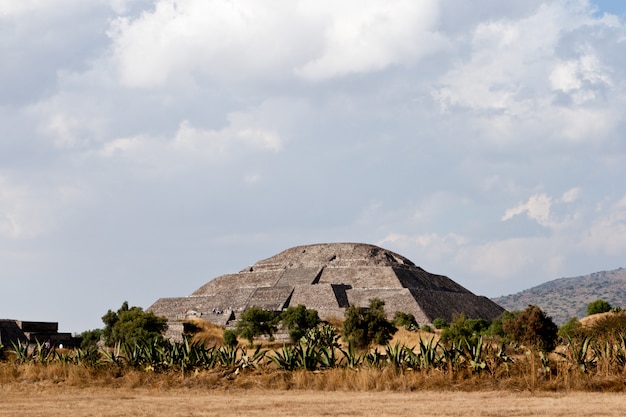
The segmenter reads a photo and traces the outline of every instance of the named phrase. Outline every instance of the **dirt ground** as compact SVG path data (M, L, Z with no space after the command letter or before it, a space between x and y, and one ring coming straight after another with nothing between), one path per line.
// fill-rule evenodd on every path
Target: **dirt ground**
M491 391L471 392L446 392L424 391L406 393L398 392L359 392L275 390L229 390L173 389L163 390L140 388L83 388L52 386L39 386L35 384L0 385L0 416L25 416L66 417L91 416L95 417L112 416L268 416L276 417L289 416L307 417L312 416L468 416L556 416L579 417L592 415L596 417L626 415L626 395L618 393L544 393Z

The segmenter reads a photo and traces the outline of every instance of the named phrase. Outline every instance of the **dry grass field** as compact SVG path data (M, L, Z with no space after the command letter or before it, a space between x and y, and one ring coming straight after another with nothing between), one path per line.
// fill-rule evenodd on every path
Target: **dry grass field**
M0 386L0 416L43 416L47 417L86 416L98 417L111 416L264 416L280 417L285 416L307 417L312 416L468 416L560 416L575 417L592 416L597 417L626 415L626 396L619 393L599 393L577 392L563 393L491 391L464 392L444 391L388 392L285 390L242 389L212 390L193 388L160 389L156 388L94 387L82 388L32 384Z
M626 355L625 340L621 338L611 344L597 343L585 354L574 356L576 346L545 356L530 352L517 352L505 362L491 345L477 360L485 360L485 368L473 366L468 351L448 350L462 356L460 361L449 355L444 365L392 365L390 360L403 351L388 347L382 361L374 362L379 350L367 352L370 361L348 366L348 351L341 366L283 368L270 359L289 350L277 342L261 342L266 351L258 362L251 359L255 352L241 347L231 350L233 362L223 358L209 365L186 368L161 366L169 356L132 366L133 349L124 351L126 356L117 356L113 351L97 353L97 362L92 364L86 351L60 351L51 356L36 350L28 355L16 348L0 362L0 416L239 416L500 416L626 416ZM391 342L414 347L421 340L438 336L428 333L415 333L400 329ZM203 328L198 341L212 345L221 343L220 334L209 327ZM438 352L421 346L421 359ZM230 351L213 348L211 355L224 354Z

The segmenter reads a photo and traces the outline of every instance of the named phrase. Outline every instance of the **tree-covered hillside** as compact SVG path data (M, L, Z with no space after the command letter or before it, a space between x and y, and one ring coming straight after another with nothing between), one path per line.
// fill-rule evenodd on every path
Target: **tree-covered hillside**
M598 272L583 276L557 279L523 291L515 294L494 298L493 301L508 310L522 310L530 304L537 305L559 325L564 323L571 317L583 317L587 315L586 309L588 304L598 299L605 300L613 306L626 307L626 269L620 268L615 270Z

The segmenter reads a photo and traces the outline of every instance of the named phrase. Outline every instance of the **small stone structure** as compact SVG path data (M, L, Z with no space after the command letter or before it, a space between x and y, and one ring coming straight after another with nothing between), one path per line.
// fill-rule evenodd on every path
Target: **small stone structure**
M14 343L25 345L43 344L50 343L51 346L59 346L61 345L69 347L75 345L78 341L69 333L58 333L58 323L54 322L40 322L0 319L0 344L9 347Z
M333 243L293 247L267 259L262 260L238 273L223 275L210 281L187 297L160 299L147 309L157 315L166 317L170 326L167 336L179 340L182 327L180 322L188 317L198 317L220 325L232 325L242 311L252 305L276 312L300 304L317 311L322 319L333 317L343 318L345 308L350 305L367 306L372 298L383 299L389 319L398 311L413 314L420 324L431 323L438 316L449 321L462 312L466 317L492 319L500 315L504 309L485 297L477 296L447 277L428 273L403 256L373 245L358 243Z

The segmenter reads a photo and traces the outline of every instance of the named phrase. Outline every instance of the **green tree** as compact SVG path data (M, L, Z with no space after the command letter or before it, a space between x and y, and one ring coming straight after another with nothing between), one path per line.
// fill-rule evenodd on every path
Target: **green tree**
M591 315L608 312L611 311L612 307L609 303L601 299L592 302L587 305L587 315Z
M502 326L506 334L511 340L524 344L531 349L536 348L546 352L551 351L555 348L557 337L558 328L551 318L544 313L538 306L533 305L529 305L523 312L514 312L511 317L503 321Z
M110 310L101 318L105 326L103 333L106 346L112 346L119 342L133 343L140 342L147 342L151 343L157 339L162 339L162 334L167 328L167 318L157 316L150 312L144 312L141 307L129 307L127 302L125 301L117 312Z
M237 334L249 341L250 346L252 346L254 338L263 335L267 335L271 338L277 329L277 325L279 318L275 313L263 309L259 307L250 307L242 313L235 330Z
M379 299L375 298L369 301L369 307L365 308L354 306L349 306L345 312L345 319L343 323L342 334L345 341L352 344L358 349L364 349L373 343L381 345L387 343L393 336L397 330L395 326L387 320L384 308L385 302Z
M104 333L103 329L95 329L93 330L88 330L83 332L78 336L81 341L80 347L84 349L90 347L97 347L98 341L99 343Z
M506 334L504 330L502 325L504 321L515 318L515 314L508 311L504 311L501 315L492 320L488 328L484 333L485 335L493 337L498 337L506 339Z
M281 317L282 327L289 330L290 339L294 342L299 341L301 337L303 337L308 330L315 327L321 322L317 311L313 309L308 309L303 305L301 304L295 307L289 307L281 313Z

